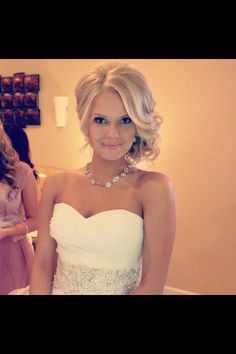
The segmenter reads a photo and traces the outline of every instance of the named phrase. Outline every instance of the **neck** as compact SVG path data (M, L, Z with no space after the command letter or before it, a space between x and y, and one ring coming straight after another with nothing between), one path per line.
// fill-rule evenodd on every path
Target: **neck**
M115 160L111 161L102 159L94 154L91 161L90 167L91 171L97 179L108 180L121 172L122 169L127 166L127 163L124 158L118 159L120 160Z
M120 180L120 178L126 177L128 173L130 168L133 166L127 163L126 163L125 167L123 167L119 173L114 176L115 175L113 174L112 178L108 181L101 180L96 177L91 169L91 163L86 164L86 169L85 174L90 181L91 184L97 186L108 188L111 189L112 185L118 183ZM113 160L111 168L110 162L108 166L107 161L105 164L103 161L102 165L100 161L99 165L96 159L96 162L97 168L106 168L106 173L109 166L110 172L112 168L113 172L114 173L115 169L118 165L118 162L119 162L120 167L125 160L123 159L119 161L117 161L116 164ZM105 177L104 176L104 170L103 172L103 178L108 178L107 173ZM93 158L93 168L95 165L95 161Z

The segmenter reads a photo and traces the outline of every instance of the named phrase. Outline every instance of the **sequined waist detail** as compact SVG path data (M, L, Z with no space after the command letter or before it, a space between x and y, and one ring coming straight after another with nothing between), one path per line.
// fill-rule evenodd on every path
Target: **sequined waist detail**
M136 268L120 270L112 270L89 267L83 264L77 265L62 262L59 256L58 259L57 270L54 277L52 295L124 295L128 293L139 285L141 271L140 267Z

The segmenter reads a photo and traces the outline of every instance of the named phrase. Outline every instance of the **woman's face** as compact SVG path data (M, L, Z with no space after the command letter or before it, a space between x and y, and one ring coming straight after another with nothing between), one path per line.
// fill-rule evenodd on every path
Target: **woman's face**
M109 160L116 160L122 158L129 150L132 145L136 131L136 127L127 113L119 94L106 90L99 94L94 100L90 114L88 126L88 135L90 143L95 153L99 155L104 159Z

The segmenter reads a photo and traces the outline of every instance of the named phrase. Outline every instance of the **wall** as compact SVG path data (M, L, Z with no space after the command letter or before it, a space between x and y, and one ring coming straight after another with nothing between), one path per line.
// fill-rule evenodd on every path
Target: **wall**
M147 77L157 103L157 109L164 119L161 131L161 153L153 168L168 175L173 183L176 195L177 223L176 239L168 276L167 285L201 294L236 294L236 228L235 224L236 206L236 169L235 165L236 147L236 60L149 60L123 60L138 66ZM11 75L16 72L37 73L41 74L41 87L39 100L42 116L42 125L38 127L28 127L27 132L31 142L33 160L38 165L72 169L80 167L89 157L89 153L81 154L80 149L83 144L83 138L80 133L75 108L74 90L80 75L101 60L54 60L0 60L0 75ZM66 128L56 128L52 97L67 94L70 98L68 122Z

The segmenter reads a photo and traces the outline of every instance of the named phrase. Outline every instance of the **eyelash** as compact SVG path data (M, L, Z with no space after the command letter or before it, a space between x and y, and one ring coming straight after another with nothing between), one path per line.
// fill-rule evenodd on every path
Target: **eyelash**
M94 119L95 123L100 124L98 125L103 125L107 123L106 119L102 117L95 117ZM132 121L130 117L123 117L121 120L121 124L128 125L132 123ZM128 120L128 122L126 121L125 123L124 120Z
M131 124L132 122L131 118L129 117L124 117L124 119L123 117L121 121L126 120L128 120L128 123L127 122L125 123L121 123L123 124Z
M94 119L95 123L99 124L100 125L106 124L106 122L105 118L101 117L95 117ZM102 120L103 122L104 123L101 122Z

